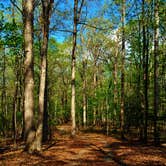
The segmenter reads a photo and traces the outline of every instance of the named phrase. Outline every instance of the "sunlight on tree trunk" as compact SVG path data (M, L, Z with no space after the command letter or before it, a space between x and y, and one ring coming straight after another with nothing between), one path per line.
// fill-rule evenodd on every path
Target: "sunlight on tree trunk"
M71 134L74 135L75 135L76 129L76 121L75 117L76 111L75 104L76 106L75 99L76 96L75 87L76 89L75 84L75 80L76 64L76 54L77 38L77 23L78 19L77 15L78 7L78 0L74 0L74 18L73 22L74 20L73 35L73 41L72 56L72 60L71 73L72 71L71 86L72 93L71 100L71 115L72 125L72 129Z

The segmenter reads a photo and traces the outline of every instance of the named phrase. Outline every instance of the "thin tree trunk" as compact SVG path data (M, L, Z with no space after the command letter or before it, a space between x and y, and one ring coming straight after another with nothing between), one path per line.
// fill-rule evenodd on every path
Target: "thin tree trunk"
M141 78L142 74L141 76L142 71L141 73L142 67L142 62L141 64L142 60L142 54L141 39L141 23L140 19L138 23L139 37L139 42L138 40L139 44L139 60L140 62L138 66L139 73L138 74L137 89L138 101L140 105L140 116L141 114L139 125L140 123L139 128L139 138L142 142L143 138L143 111L142 113L143 104L141 94Z
M96 107L97 109L96 100L96 93L97 79L97 75L96 71L97 73L96 59L95 57L94 67L93 80L94 95L94 101L95 103L93 107L93 124L95 127L96 123L96 116L97 110Z
M146 27L147 27L145 23L145 0L142 0L142 24L143 28L142 26L143 40L142 38L143 45L142 50L143 48L142 52L143 56L143 77L144 93L144 98L143 115L143 142L146 143L147 141L147 122L148 106L148 55L146 54L147 52L147 44L146 31Z
M113 125L114 123L116 127L116 121L117 117L116 119L117 113L117 109L118 101L118 97L117 82L117 70L118 56L118 48L116 48L115 53L114 61L113 74L113 78L114 76L113 80L114 86L113 92L114 90L113 97L113 106L114 104L113 111Z
M125 76L125 68L124 70L125 62L125 5L126 1L124 0L122 2L122 59L121 74L121 112L120 110L121 120L120 128L121 134L121 138L124 139L124 90L125 86L124 88Z
M85 57L83 59L83 123L84 129L86 127L87 119L87 103L86 88L86 65L87 65Z
M1 101L1 105L3 116L2 115L3 119L3 124L2 122L3 126L3 134L5 138L6 136L7 127L6 124L6 104L7 106L6 99L6 60L5 45L3 48L3 60L2 75L2 86Z
M30 146L34 138L33 124L34 112L34 93L33 95L34 88L34 84L33 57L33 17L34 17L33 13L34 7L33 8L34 2L34 0L28 0L30 1L24 0L23 3L23 15L24 31L23 36L24 34L24 51L25 55L24 68L25 88L24 95L24 120L25 124L24 131L26 143L26 148L29 152L30 150Z
M16 56L15 59L15 69L16 73L15 74L16 78L15 83L15 90L14 94L13 107L13 115L12 119L13 125L13 139L14 145L16 148L16 141L17 137L16 139L17 131L17 119L16 115L18 106L18 85L19 73L20 67L19 69L16 65L16 63L19 63L19 59L18 55L14 55ZM14 7L12 4L12 12L13 26L15 23L15 14ZM13 36L15 34L14 32Z
M76 64L76 53L77 37L77 21L78 17L77 19L78 4L78 0L74 0L74 18L73 22L74 20L73 36L73 41L72 56L72 64L71 68L72 66L71 70L72 74L71 83L72 96L71 101L71 115L72 125L72 129L71 134L74 135L75 135L76 129L76 121L75 116L76 112L75 108L76 110L75 105L75 80Z
M158 145L160 142L159 134L157 128L157 114L159 110L159 85L158 81L159 71L158 67L159 59L158 61L159 57L159 0L155 0L154 7L154 15L155 19L154 32L154 141L155 145Z
M149 84L149 80L148 82L149 78L149 33L148 26L146 26L146 57L145 64L146 62L145 69L145 120L144 131L144 135L145 139L144 137L144 142L147 143L147 137L148 121L148 117L149 103L148 96ZM147 21L148 23L147 24L150 22L148 21Z
M76 105L75 101L76 93L75 79L76 65L76 54L77 38L77 28L78 22L80 18L81 13L84 2L84 0L81 0L81 3L79 9L78 6L78 0L74 0L74 7L73 11L74 13L73 24L74 22L73 29L73 44L72 53L71 57L72 55L71 70L71 76L72 74L71 79L71 117L72 125L71 134L74 136L76 132L76 108L75 104Z
M16 134L17 126L17 119L16 115L18 107L18 99L17 101L18 95L18 70L16 74L15 89L14 95L13 106L13 134L14 146L16 146L16 136L17 132Z
M107 95L106 100L106 133L107 137L109 134L109 127L110 123L108 122L110 122L109 117L109 107L110 109L109 104L109 97Z
M24 66L23 68L24 64L24 59L22 56L20 59L20 70L21 68L20 72L19 83L20 99L20 109L22 113L22 130L21 137L23 141L24 137L25 133L24 135L25 129L25 124L24 119L25 121L24 116L24 87L25 89L24 85L24 81L25 83L24 78Z
M49 139L49 135L50 131L48 121L49 116L48 107L48 66L47 62L49 61L46 61L46 76L45 91L45 95L44 99L45 97L44 104L44 108L43 123L43 139L42 137L43 142L45 142Z

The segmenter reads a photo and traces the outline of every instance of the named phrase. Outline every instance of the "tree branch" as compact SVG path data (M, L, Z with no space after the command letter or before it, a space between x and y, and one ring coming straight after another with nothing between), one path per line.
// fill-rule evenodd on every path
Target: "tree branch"
M78 24L84 25L95 29L102 30L109 30L110 28L111 27L106 28L102 28L89 24L85 22L78 22Z
M77 19L79 20L81 15L82 8L84 4L84 0L82 0L81 3L78 13Z
M55 31L64 32L73 33L73 31L72 30L62 29L57 29L53 27L54 28L50 28L50 30Z
M16 7L18 11L22 14L23 14L22 9L21 10L15 2L15 0L10 0L10 1L14 7Z

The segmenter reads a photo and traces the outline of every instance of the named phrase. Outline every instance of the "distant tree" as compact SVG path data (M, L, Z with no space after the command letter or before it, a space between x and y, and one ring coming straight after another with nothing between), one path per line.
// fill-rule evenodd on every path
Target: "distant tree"
M124 138L124 107L125 93L124 95L125 91L124 88L126 87L124 86L125 80L125 53L126 55L125 51L126 53L125 46L125 39L126 41L125 36L125 10L126 6L125 5L126 1L124 0L123 0L121 5L122 5L121 19L122 27L122 57L121 62L122 60L121 65L121 104L120 119L120 123L121 137Z
M158 68L159 64L159 0L155 0L154 3L154 17L155 21L154 26L154 141L155 145L158 145L159 143L159 137L157 125L157 119L158 121L157 117L159 110L159 84L158 80L159 74L159 66Z

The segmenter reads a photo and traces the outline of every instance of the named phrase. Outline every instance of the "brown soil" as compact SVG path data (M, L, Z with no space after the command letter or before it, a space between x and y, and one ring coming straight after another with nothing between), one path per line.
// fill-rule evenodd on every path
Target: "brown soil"
M145 146L138 143L132 143L114 138L110 136L106 136L100 133L92 132L94 133L88 132L79 132L77 136L73 138L70 135L70 127L66 125L67 126L59 126L54 137L53 142L48 145L43 145L43 152L39 154L28 154L21 149L14 149L12 145L9 146L7 141L7 145L2 147L2 144L0 144L0 165L5 166L22 166L27 165L46 166L44 165L51 166L64 166L62 165L71 166L124 166L122 165L134 166L138 165L139 166L143 165L152 166L154 165L159 166L166 165L166 147L155 147L151 145Z

